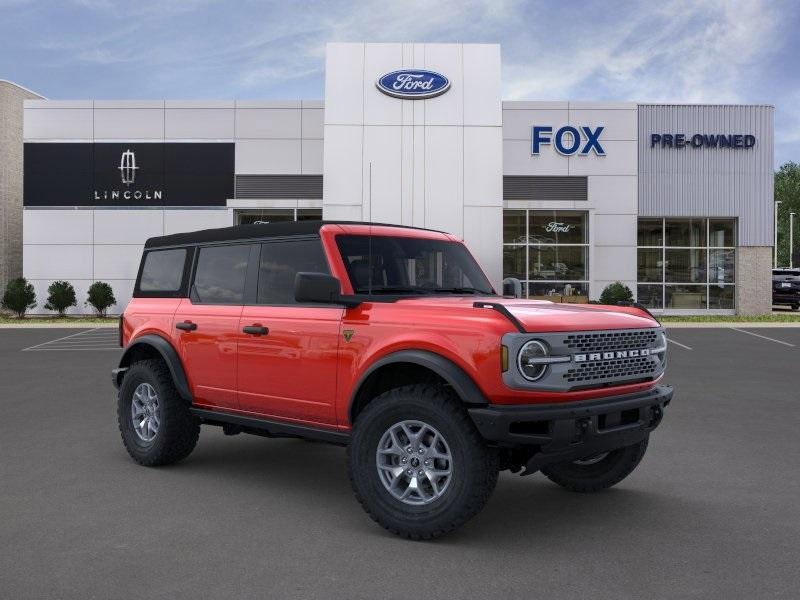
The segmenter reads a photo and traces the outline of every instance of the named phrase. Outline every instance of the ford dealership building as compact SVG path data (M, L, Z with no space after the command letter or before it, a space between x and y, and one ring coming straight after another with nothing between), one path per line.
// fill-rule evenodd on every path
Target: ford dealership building
M49 283L56 279L71 280L82 299L93 280L112 284L121 310L130 296L145 238L162 234L259 221L324 218L396 223L444 230L463 237L497 287L505 276L521 278L526 296L576 303L598 298L605 285L618 280L629 286L644 305L668 313L736 312L750 314L770 311L773 231L773 107L764 105L691 105L624 102L502 101L500 46L464 44L333 44L327 47L324 101L78 101L24 100L22 171L24 175L22 240L23 274L35 284L41 310Z

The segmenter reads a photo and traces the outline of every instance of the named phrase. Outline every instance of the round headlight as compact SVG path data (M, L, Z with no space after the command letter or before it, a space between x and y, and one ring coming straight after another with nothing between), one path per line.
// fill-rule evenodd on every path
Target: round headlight
M536 340L532 340L523 345L518 354L518 365L520 373L529 381L535 381L541 378L544 374L547 368L547 364L539 361L549 356L549 351L546 345L541 342Z

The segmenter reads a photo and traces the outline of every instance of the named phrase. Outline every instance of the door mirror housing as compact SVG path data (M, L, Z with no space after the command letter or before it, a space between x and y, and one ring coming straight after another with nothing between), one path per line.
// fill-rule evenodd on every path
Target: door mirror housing
M309 272L297 272L295 279L295 300L299 303L317 303L336 304L353 307L362 303L353 296L342 296L340 282L337 278L325 273Z
M518 298L522 297L522 285L520 280L516 278L511 277L503 279L502 285L503 295Z

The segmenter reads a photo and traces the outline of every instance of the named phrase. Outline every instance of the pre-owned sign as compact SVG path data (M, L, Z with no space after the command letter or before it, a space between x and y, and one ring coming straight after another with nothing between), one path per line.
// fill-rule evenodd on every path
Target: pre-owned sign
M689 135L682 133L651 133L650 138L650 147L673 148L742 148L752 148L756 142L756 137L751 134L700 134Z
M225 205L228 198L233 197L234 177L234 143L26 143L24 149L24 206L202 206Z

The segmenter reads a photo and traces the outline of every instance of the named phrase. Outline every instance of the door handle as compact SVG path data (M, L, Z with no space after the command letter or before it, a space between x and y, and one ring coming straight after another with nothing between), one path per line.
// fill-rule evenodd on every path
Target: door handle
M185 321L183 322L176 323L175 328L184 331L193 331L197 329L197 324L190 321Z
M242 331L247 334L256 335L267 335L269 331L267 327L262 326L258 325L247 326L243 327Z

